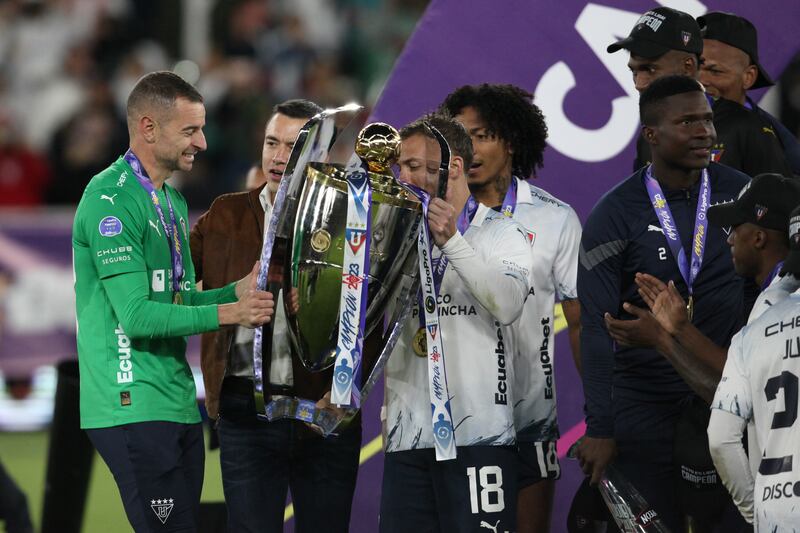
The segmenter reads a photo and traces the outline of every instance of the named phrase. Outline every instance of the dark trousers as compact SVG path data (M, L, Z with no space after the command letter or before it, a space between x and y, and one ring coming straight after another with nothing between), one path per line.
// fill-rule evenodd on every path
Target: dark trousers
M155 532L193 532L197 530L199 509L204 473L204 444L201 424L184 424L169 422L155 421L129 424L107 428L86 430L89 438L111 471L118 486L127 517L136 533Z
M435 449L423 449L386 453L384 459L384 473L381 500L379 529L381 533L477 533L486 530L502 533L516 530L516 519L518 460L516 446L458 446L456 460L436 461Z
M349 529L351 506L358 472L361 437L360 426L346 430L340 435L327 438L310 435L303 430L301 422L289 420L267 422L256 419L253 395L224 389L220 401L220 417L218 427L223 486L228 512L228 531L240 533L282 533L287 490L291 490L297 533L336 532L346 533Z
M9 533L33 533L33 528L28 509L27 498L15 482L8 474L0 462L0 521L5 522L5 530Z

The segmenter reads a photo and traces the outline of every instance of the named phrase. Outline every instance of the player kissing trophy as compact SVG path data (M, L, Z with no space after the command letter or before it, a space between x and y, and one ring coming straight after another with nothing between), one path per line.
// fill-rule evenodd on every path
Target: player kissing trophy
M255 332L254 363L256 407L259 417L268 419L293 418L303 421L326 436L351 420L373 388L398 337L418 288L417 249L422 219L422 205L415 193L397 180L391 168L399 156L400 136L389 124L373 123L363 127L368 114L359 105L352 104L320 113L307 122L297 137L275 199L271 219L266 226L257 286L271 292L285 316L292 354L311 373L311 380L328 380L331 403L342 409L319 408L319 398L301 398L270 391L269 374L275 320ZM441 138L441 152L430 156L446 165L449 161L449 150Z

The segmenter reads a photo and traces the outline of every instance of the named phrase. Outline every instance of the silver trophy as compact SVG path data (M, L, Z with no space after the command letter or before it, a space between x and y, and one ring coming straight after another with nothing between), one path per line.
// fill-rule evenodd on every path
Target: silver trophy
M420 201L394 177L392 167L399 155L400 138L396 130L387 124L375 123L362 127L368 115L362 108L353 105L320 113L304 126L296 141L275 200L273 218L268 226L263 257L268 256L267 287L276 296L281 290L293 353L311 373L328 370L337 359L337 341L341 340L340 321L343 287L349 283L343 268L346 247L354 243L347 224L349 195L348 188L357 178L367 177L371 195L367 228L368 250L364 275L355 282L364 282L364 339L361 364L348 370L355 373L362 403L375 384L398 337L417 290L416 242L421 224L422 213ZM359 409L351 405L338 414L332 410L315 408L319 398L269 397L261 359L256 352L254 358L256 401L259 415L270 420L287 417L303 420L327 435L355 415ZM264 328L264 353L272 347L270 324ZM369 375L358 375L367 366L372 367ZM333 379L339 378L338 366Z

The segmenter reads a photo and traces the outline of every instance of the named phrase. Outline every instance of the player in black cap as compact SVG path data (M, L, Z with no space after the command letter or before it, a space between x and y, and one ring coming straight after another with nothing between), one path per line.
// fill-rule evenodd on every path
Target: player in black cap
M658 7L647 12L640 17L628 37L608 46L607 51L612 54L624 48L630 52L629 67L632 73L636 89L642 93L654 80L667 75L683 75L698 79L703 45L700 26L696 20L687 13L666 7ZM761 173L774 172L791 176L781 145L775 137L762 133L763 121L756 115L739 106L730 106L722 100L712 102L718 145L713 150L713 160L737 169L751 176ZM634 162L635 171L650 161L650 147L640 135L637 141L637 156Z
M651 10L642 15L627 37L608 46L606 51L612 54L624 48L630 52L629 68L632 73L636 89L640 92L644 91L651 82L660 77L671 75L681 75L696 77L703 48L703 44L699 26L696 20L686 13L666 7L660 7Z
M774 117L756 105L747 95L747 91L771 86L775 83L759 61L757 30L747 19L730 13L712 12L697 18L704 40L700 79L710 96L725 99L738 104L753 112L763 120L765 128L762 133L777 136L785 154L788 165L793 173L800 175L800 145L794 135Z
M800 342L796 328L800 297L796 292L772 305L734 337L729 348L723 375L713 400L708 435L715 464L725 485L745 518L754 525L754 530L771 532L797 530L797 497L800 493L800 486L792 467L793 457L798 451L797 401L800 370ZM800 207L790 213L788 224L789 251L784 264L785 277L800 279ZM757 436L755 447L750 439L749 462L742 444L742 435L745 427Z

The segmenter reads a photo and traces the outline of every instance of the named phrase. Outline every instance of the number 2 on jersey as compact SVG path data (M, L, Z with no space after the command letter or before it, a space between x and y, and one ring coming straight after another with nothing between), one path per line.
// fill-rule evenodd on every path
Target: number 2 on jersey
M505 509L504 500L504 492L502 486L502 470L497 466L483 466L477 472L476 477L476 467L467 467L467 474L469 481L471 511L474 515L480 512L489 513L501 512ZM480 484L480 504L479 506L478 483Z
M772 421L771 429L789 428L797 421L798 411L798 377L790 371L783 371L782 373L767 380L764 390L767 400L771 401L776 399L779 390L783 389L785 407L783 411L774 412ZM759 473L763 475L770 475L792 471L793 455L773 458L763 457L759 466Z

